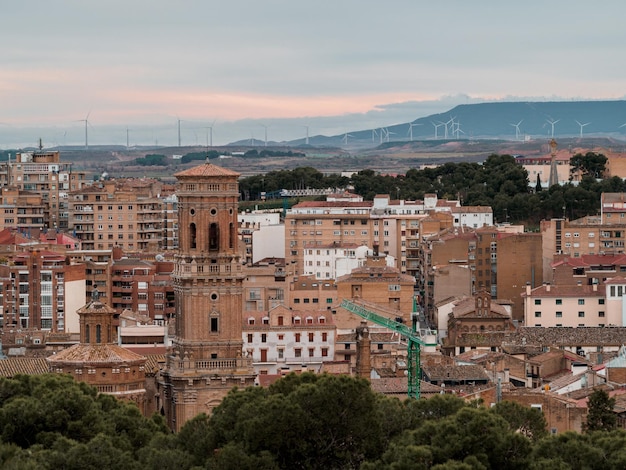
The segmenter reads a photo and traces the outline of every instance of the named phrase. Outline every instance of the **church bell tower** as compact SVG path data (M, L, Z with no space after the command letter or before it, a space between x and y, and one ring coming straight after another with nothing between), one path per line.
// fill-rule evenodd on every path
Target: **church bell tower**
M161 375L163 411L171 428L177 431L188 420L203 412L209 414L233 387L243 388L254 385L255 376L250 358L243 357L242 321L242 264L238 248L237 221L239 195L238 184L239 173L208 163L175 174L177 182L179 245L173 276L176 305L175 334L172 339L172 347L168 350L165 369Z

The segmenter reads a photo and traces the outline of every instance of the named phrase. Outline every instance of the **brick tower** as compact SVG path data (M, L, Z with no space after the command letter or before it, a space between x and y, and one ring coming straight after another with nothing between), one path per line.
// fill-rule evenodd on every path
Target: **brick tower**
M208 163L176 174L177 182L179 245L173 276L176 298L175 332L166 359L166 365L159 381L162 392L163 411L172 430L179 430L185 422L203 412L209 414L234 386L241 388L253 385L255 379L251 359L242 357L242 282L244 277L238 248L237 219L239 194L238 187L239 173Z

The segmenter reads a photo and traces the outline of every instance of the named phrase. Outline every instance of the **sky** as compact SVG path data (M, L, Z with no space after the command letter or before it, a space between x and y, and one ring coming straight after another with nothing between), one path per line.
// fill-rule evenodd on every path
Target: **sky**
M99 2L80 0L22 0L2 3L0 23L0 149L36 144L41 136L45 146L85 144L85 119L89 144L177 145L179 124L182 145L221 145L240 139L283 141L317 135L331 135L406 122L463 104L488 101L618 99L626 98L626 2L615 0L596 2L573 0L527 1L523 2L448 0L442 2L415 0L320 0L312 3L299 0L108 0Z

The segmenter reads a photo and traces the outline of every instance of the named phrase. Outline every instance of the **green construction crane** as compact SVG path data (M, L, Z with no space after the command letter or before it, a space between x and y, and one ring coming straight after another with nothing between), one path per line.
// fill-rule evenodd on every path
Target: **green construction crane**
M430 344L423 341L417 329L417 314L413 312L412 319L412 328L378 314L366 307L350 300L344 299L341 304L341 307L371 322L399 333L407 339L408 396L416 399L420 399L420 346L436 346L436 343Z

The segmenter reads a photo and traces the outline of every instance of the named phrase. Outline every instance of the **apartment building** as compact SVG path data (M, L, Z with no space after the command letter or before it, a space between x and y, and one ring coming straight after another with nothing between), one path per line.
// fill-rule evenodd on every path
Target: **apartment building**
M524 167L528 174L529 187L536 187L538 176L542 187L547 189L550 185L550 176L552 160L552 155L539 155L535 156L519 156L515 157L516 163ZM556 167L558 184L564 184L570 181L571 173L571 169L570 160L572 155L569 150L565 150L557 151L554 156ZM581 180L578 175L577 181Z
M173 251L178 249L178 199L175 193L162 198L163 218L163 232L162 249L165 251Z
M16 253L6 258L0 266L0 326L16 325L20 328L31 328L55 332L79 332L79 327L76 312L85 302L85 265L71 263L66 255L44 250L30 250Z
M284 258L284 253L265 252L267 248L274 247L280 243L284 246L284 228L280 223L280 212L274 211L271 212L267 211L249 211L238 213L239 233L240 237L245 244L245 264L253 263L268 257L279 257ZM272 230L271 237L282 237L283 239L274 239L274 243L266 243L273 239L261 240L253 242L254 235L267 227L278 227L278 230ZM259 252L253 254L254 247Z
M284 267L284 259L268 258L255 263L243 266L243 272L245 277L242 283L243 291L243 308L245 312L268 311L280 305L289 305L290 301L290 278Z
M0 163L0 186L16 188L19 192L24 191L40 195L43 206L43 214L40 214L37 207L30 207L22 205L21 209L27 211L19 215L25 216L30 215L31 223L39 224L39 214L43 220L43 226L52 229L66 230L69 226L68 203L68 192L77 190L87 184L86 173L72 170L72 163L62 162L58 151L44 151L40 143L39 151L17 153L15 160ZM19 225L19 218L16 212L14 227ZM24 223L28 223L29 217L23 217Z
M69 193L69 229L81 240L83 249L92 250L111 249L118 246L128 252L155 251L163 250L164 222L164 212L161 194L162 184L156 180L138 179L125 179L121 180L105 180Z
M411 324L411 314L414 309L414 293L415 279L411 276L401 273L399 269L387 266L384 257L372 256L367 258L365 266L354 269L351 273L336 279L338 300L347 299L356 299L378 305L390 312L394 312L395 317L402 319L405 324ZM338 323L338 326L343 328L345 326Z
M624 247L626 232L626 223L619 223L603 224L601 219L607 220L607 213L602 216L590 216L572 221L565 219L554 219L541 222L544 279L551 280L551 265L555 255L564 255L577 258L586 255L617 255L626 253Z
M338 301L337 284L332 280L318 280L313 276L299 276L294 278L289 284L289 301L288 306L297 310L314 311L327 310Z
M244 317L244 325L242 335L244 351L247 356L252 358L252 363L256 373L260 375L271 375L278 374L283 375L293 372L309 371L317 373L321 371L323 363L334 361L336 328L330 311L315 312L295 310L280 305L267 312L245 312Z
M626 255L583 255L575 258L564 255L556 255L552 264L552 283L559 286L568 285L577 285L580 283L588 285L597 284L601 284L608 279L618 275L622 276L626 276Z
M372 203L367 201L359 202L350 202L306 201L293 206L287 213L285 219L285 259L287 269L294 275L303 275L304 250L330 245L334 242L343 243L354 243L359 245L372 246L373 236L369 215Z
M167 320L173 317L175 312L175 296L173 282L171 278L175 263L164 261L151 262L143 260L128 258L114 259L111 269L111 307L120 314L125 310L130 310L150 317L156 324L161 325L165 324Z
M42 194L29 191L20 190L15 186L4 186L0 195L0 230L7 228L18 228L28 233L44 230L48 227L45 218L47 210L47 204L44 203Z
M533 289L529 285L522 296L524 303L524 325L538 327L602 327L607 325L618 326L624 326L621 309L616 304L618 300L621 308L621 296L626 293L624 289L626 282L623 278L617 278L607 281L613 288L613 294L610 298L610 311L607 293L607 286L595 284L591 285L582 284L576 285L552 285L548 283ZM618 297L618 286L621 293Z

